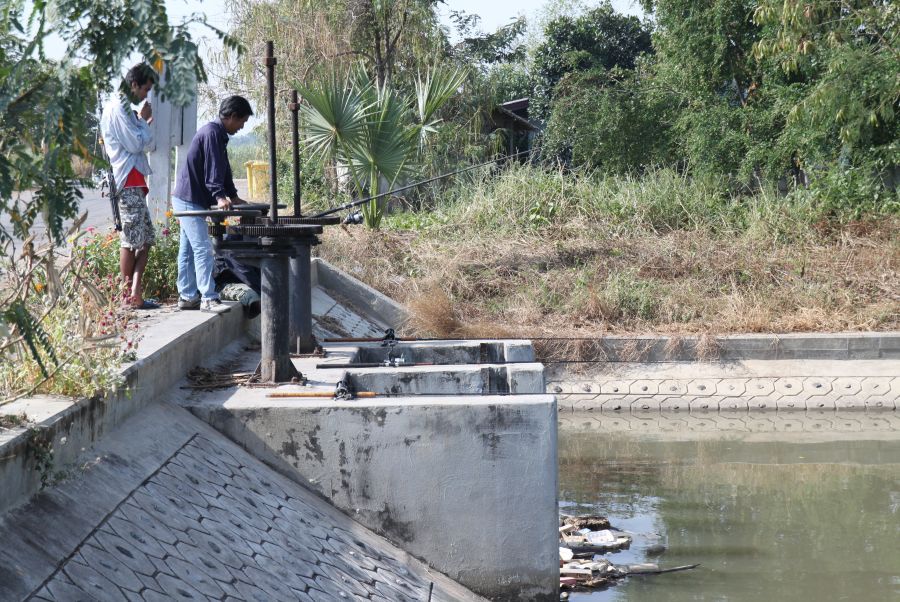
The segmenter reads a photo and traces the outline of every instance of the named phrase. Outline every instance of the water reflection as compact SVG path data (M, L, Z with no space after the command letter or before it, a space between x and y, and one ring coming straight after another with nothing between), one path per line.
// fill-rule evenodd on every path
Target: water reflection
M796 436L772 434L763 438L742 433L721 432L695 440L648 432L633 434L560 429L559 438L561 511L568 513L595 513L608 515L615 526L636 534L630 550L608 556L616 563L655 561L663 567L699 562L703 565L695 571L630 579L605 592L573 595L572 600L705 600L728 601L789 600L900 600L900 438L862 433L835 441L826 432L814 440L795 442ZM647 558L645 549L662 542L668 550L659 558Z

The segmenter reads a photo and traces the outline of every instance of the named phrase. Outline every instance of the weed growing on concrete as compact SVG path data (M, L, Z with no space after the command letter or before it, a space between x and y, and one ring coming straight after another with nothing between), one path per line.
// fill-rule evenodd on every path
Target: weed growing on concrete
M128 313L121 309L122 293L116 277L99 277L91 258L76 245L81 233L74 233L70 239L73 249L71 257L58 256L51 245L36 249L32 243L27 244L18 262L6 261L0 267L14 300L10 305L19 315L16 321L0 320L0 405L34 393L56 394L78 397L100 396L121 386L120 363L123 355L133 350L136 343L135 327L128 324Z
M50 483L54 460L53 443L46 429L33 427L28 429L26 449L33 461L35 470L39 473L40 477L42 490L47 487Z
M0 414L0 429L9 429L21 426L27 422L27 417L25 413L19 414Z

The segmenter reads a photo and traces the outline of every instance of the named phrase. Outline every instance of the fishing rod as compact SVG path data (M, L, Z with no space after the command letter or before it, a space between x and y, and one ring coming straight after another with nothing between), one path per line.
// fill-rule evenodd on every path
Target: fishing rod
M382 193L347 203L338 207L330 209L308 217L315 218L323 217L348 209L361 205L367 202L387 196L438 180L504 160L518 157L531 152L527 150L474 165L454 171L401 187Z

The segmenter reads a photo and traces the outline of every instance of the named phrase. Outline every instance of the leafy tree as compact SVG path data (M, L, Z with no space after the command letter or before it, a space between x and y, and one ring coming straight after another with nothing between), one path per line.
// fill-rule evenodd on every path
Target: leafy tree
M760 155L756 146L771 150L773 116L768 113L769 106L759 93L762 76L752 53L753 45L760 37L760 28L751 20L754 0L704 0L700 2L685 0L654 0L642 2L645 10L653 10L656 24L653 41L656 52L653 70L654 85L671 92L680 110L672 117L673 147L676 153L693 171L737 175L747 180L758 170ZM788 158L781 156L775 162L783 171Z
M508 24L500 27L492 33L483 33L478 28L479 16L461 11L451 11L450 16L456 27L458 35L463 39L451 51L452 56L458 61L465 64L473 64L486 66L521 62L525 57L525 47L523 39L527 24L524 17L520 17Z
M398 68L404 67L412 74L420 64L416 57L437 58L443 46L443 35L439 27L435 8L443 0L347 0L346 12L352 20L352 30L353 52L363 57L374 75L377 86L381 88L390 88Z
M586 165L613 173L640 171L651 166L671 161L671 116L674 105L671 95L655 88L643 69L628 70L616 68L608 71L573 72L564 76L557 86L552 115L546 129L542 151L545 157L553 157L575 165Z
M205 78L205 73L185 23L175 27L168 26L163 0L134 0L118 3L89 0L81 2L29 3L24 0L1 0L0 7L4 17L0 23L0 191L0 212L10 214L14 234L22 238L26 237L37 216L43 214L52 237L59 242L64 219L75 216L81 195L78 187L85 184L76 178L72 165L72 156L88 156L93 146L93 132L86 126L95 110L98 93L109 90L124 60L136 49L158 68L166 64L169 76L159 91L177 103L189 100L196 82ZM50 32L59 36L67 46L60 62L47 61L44 46ZM16 192L34 188L34 193L28 201ZM10 233L0 227L0 241ZM234 40L223 35L227 43L234 45Z
M759 37L759 28L751 19L755 0L644 0L642 4L646 11L652 11L657 26L652 45L659 56L660 72L669 84L705 102L712 97L721 97L736 105L745 105L754 77L755 64L752 53L753 45Z
M102 0L60 0L56 2L16 0L0 0L0 137L0 213L9 215L12 232L0 225L0 259L7 259L11 234L24 240L20 262L13 267L24 271L20 286L9 286L0 297L0 359L17 356L22 344L49 377L39 354L41 346L45 359L57 363L47 337L42 335L41 322L48 312L36 319L31 304L37 273L43 271L48 291L58 299L63 285L56 271L53 248L39 256L28 239L31 228L39 215L45 220L52 242L62 243L64 219L75 217L81 197L80 187L87 184L78 177L73 166L73 157L90 157L94 144L93 120L98 94L111 89L114 79L119 76L123 61L135 50L158 69L167 68L167 81L158 92L179 104L190 99L196 82L206 76L187 28L191 21L173 27L168 24L163 0L127 0L113 3ZM53 62L46 57L45 47L50 33L56 34L66 46L62 59ZM220 33L227 45L236 45L234 40ZM84 285L84 279L74 281Z
M900 106L900 51L897 44L900 25L900 7L894 2L871 1L791 0L783 1L762 0L753 13L753 20L766 28L766 33L755 43L754 55L762 61L769 61L782 70L786 76L806 83L804 94L789 108L788 125L835 133L845 155L876 156L882 160L896 161L898 154L897 140L898 128L897 111Z
M564 75L571 72L614 68L633 69L639 54L652 52L649 26L632 16L626 16L616 12L607 0L599 6L578 17L563 16L550 22L544 31L545 41L537 47L534 56L534 68L536 83L532 108L536 118L548 119L554 88Z

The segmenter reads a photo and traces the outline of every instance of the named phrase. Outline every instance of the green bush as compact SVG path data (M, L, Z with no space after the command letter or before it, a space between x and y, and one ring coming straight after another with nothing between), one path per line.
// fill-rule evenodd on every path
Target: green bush
M615 69L609 72L597 71L570 74L564 78L556 88L557 96L544 138L542 152L545 159L552 161L560 160L575 166L586 166L612 173L620 173L643 170L653 165L671 162L669 120L667 114L671 112L672 100L649 86L637 71L623 71Z
M174 299L177 295L176 281L177 277L177 259L180 231L178 221L168 210L165 221L157 224L156 243L151 249L147 266L142 279L144 297L162 300ZM119 262L120 245L118 233L112 232L104 234L95 232L89 227L88 234L80 243L78 250L94 276L100 282L111 278L117 281L120 279Z

